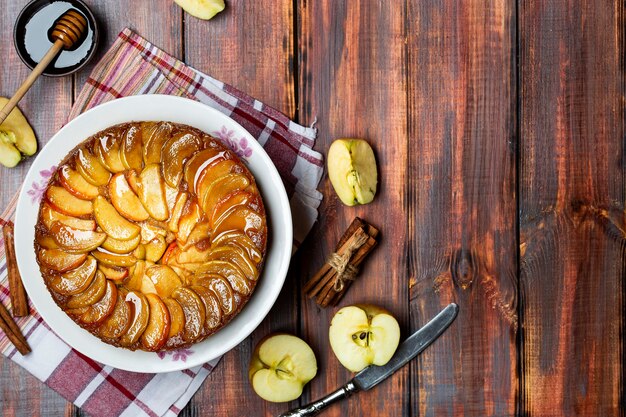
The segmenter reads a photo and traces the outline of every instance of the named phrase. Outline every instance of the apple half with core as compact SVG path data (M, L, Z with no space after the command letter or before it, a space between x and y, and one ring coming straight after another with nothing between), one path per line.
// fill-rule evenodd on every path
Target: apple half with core
M286 402L294 400L301 396L304 385L314 378L317 372L317 361L314 353L308 344L296 336L285 334L274 334L262 339L256 347L251 359L249 370L249 376L253 389L261 398L271 402Z
M388 311L380 307L372 305L356 305L342 308L333 317L329 331L329 340L334 353L343 366L353 372L358 372L372 364L379 366L385 365L391 359L399 344L400 338L400 329L397 321Z
M377 168L374 153L369 143L362 139L337 139L332 144L328 152L328 174L332 185L338 196L345 205L351 206L370 203L374 198L377 188Z

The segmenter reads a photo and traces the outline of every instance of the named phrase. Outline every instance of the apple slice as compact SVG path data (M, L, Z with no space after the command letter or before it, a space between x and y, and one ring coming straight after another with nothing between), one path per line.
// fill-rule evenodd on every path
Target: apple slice
M120 141L116 135L112 133L109 133L95 140L94 148L94 152L100 163L112 173L116 173L124 171L126 168L121 160L120 153Z
M90 183L79 173L71 168L67 165L63 165L58 170L58 177L61 184L66 189L72 194L78 198L85 200L91 200L99 195L98 187L95 186Z
M37 257L40 264L46 268L59 272L66 272L76 268L86 261L88 255L85 253L77 254L67 253L66 251L59 249L42 249L37 252Z
M207 148L193 155L185 162L184 171L184 178L189 191L195 192L196 188L195 187L197 174L200 173L203 168L207 166L224 160L230 158L230 154L228 151L220 150L217 148Z
M219 275L225 278L236 292L245 296L251 293L252 287L241 270L234 264L228 261L220 260L213 260L198 266L194 272L198 274Z
M107 168L100 163L97 157L92 154L86 147L82 147L78 151L75 159L77 171L83 176L85 180L95 186L99 186L107 184L111 175Z
M93 212L93 206L91 201L80 199L68 192L65 188L58 186L50 186L46 192L46 201L54 208L58 211L66 215L79 217L91 215Z
M220 305L217 298L212 291L205 287L197 285L189 288L201 297L205 310L205 316L204 327L207 334L211 333L222 323L222 313Z
M202 202L206 200L206 196L215 181L231 173L238 173L237 170L241 170L241 168L235 160L231 159L227 159L216 163L207 165L199 174L195 184L195 189L198 201Z
M195 224L191 232L184 243L178 240L179 245L182 250L186 250L195 245L200 247L204 247L211 242L211 231L210 226L206 220L202 220Z
M201 210L199 206L194 200L188 202L188 203L179 222L176 237L178 241L184 244L187 240L190 234L195 227L200 221L203 215Z
M140 172L143 166L143 142L141 129L136 125L131 125L125 132L121 142L120 157L122 164L128 169L134 169Z
M41 207L40 214L40 218L47 229L51 229L53 222L58 222L67 225L76 229L95 231L96 229L96 222L93 220L89 220L81 219L63 214L51 207L48 203L44 202Z
M96 248L102 244L107 237L106 233L76 229L59 222L53 222L50 232L59 247L71 252L78 253L88 252Z
M168 335L168 338L173 338L181 335L184 330L185 326L185 317L184 312L180 304L175 300L171 298L162 299L168 310L171 319L170 322L170 327Z
M102 298L96 303L92 305L82 314L77 319L78 321L90 326L96 326L100 324L113 313L117 299L117 288L113 282L107 281L105 286L106 290ZM67 314L72 314L70 309Z
M365 141L361 139L338 139L333 142L328 152L328 176L335 191L343 203L348 206L353 206L357 204L367 204L373 200L377 190L377 170L375 157L371 146Z
M150 215L145 209L139 198L131 189L123 173L118 173L114 175L109 183L109 194L112 204L120 214L130 220L141 221L148 219Z
M52 236L43 231L43 228L36 228L35 233L35 239L38 244L42 247L46 249L59 249L58 245Z
M194 246L190 246L189 248L181 251L176 255L176 263L183 265L189 263L204 263L210 259L217 259L217 257L212 257L212 250L209 248L198 249L198 247Z
M139 244L135 250L132 253L137 259L144 260L146 259L146 252L145 245L141 244Z
M229 174L215 180L211 185L209 189L204 195L204 199L201 205L205 213L211 213L216 206L218 202L233 192L246 189L251 182L247 176L240 174Z
M188 193L184 192L180 192L177 196L172 211L170 218L168 222L168 229L173 232L178 232L178 225L187 201L188 199Z
M254 194L250 192L242 190L234 191L218 202L208 215L210 224L214 227L219 221L227 215L229 211L234 211L238 206L247 207L257 212L262 213L264 209L262 202L258 194Z
M225 244L237 245L243 249L247 254L249 259L257 265L263 260L263 255L260 248L256 245L256 243L246 235L239 231L234 231L236 232L224 233L215 238L212 243L212 247L216 247Z
M210 255L207 260L222 260L229 261L239 267L239 268L244 274L248 280L253 281L257 279L258 275L258 271L255 264L250 260L244 250L240 247L234 244L228 244L226 245L212 248Z
M127 281L125 282L125 286L130 290L136 291L141 289L145 270L146 268L146 263L142 260L138 260L132 268L131 266L129 277Z
M194 277L194 284L203 286L212 291L219 301L223 313L227 316L233 313L236 307L235 302L235 296L233 290L228 281L223 276L213 274L211 275L205 275L197 277Z
M144 245L146 250L145 259L152 262L158 262L162 257L167 247L167 244L163 236L158 235L148 243Z
M159 351L165 344L169 335L171 320L168 308L158 295L154 294L146 294L146 298L148 302L150 313L149 312L150 319L146 328L141 337L142 346L149 351Z
M145 275L151 280L158 295L163 298L170 297L174 290L182 285L181 280L171 267L164 265L153 265L145 270Z
M400 338L400 329L396 320L387 310L371 305L346 306L338 311L332 319L329 331L329 340L333 351L343 366L353 372L358 372L372 364L379 366L385 365L392 357L398 346Z
M78 267L65 273L51 275L47 281L48 286L57 293L66 296L78 294L86 290L92 282L95 276L97 268L97 263L94 257L88 256L86 260Z
M64 306L68 309L76 309L84 307L89 307L102 299L107 289L107 281L104 275L99 271L97 271L93 280L86 290L70 297Z
M196 18L204 20L209 20L225 8L224 0L173 0L188 13Z
M108 236L102 244L102 248L110 252L118 254L129 254L135 250L139 245L141 240L141 236L139 233L136 237L129 240L118 240Z
M119 338L122 334L126 333L130 326L133 314L132 305L125 301L128 291L123 288L118 288L117 300L113 311L109 317L98 327L97 332L99 336L110 341L113 341Z
M165 142L170 138L173 128L172 124L165 122L154 123L150 122L146 123L142 123L144 145L143 148L143 159L146 166L153 164L158 164L161 160L161 150Z
M98 269L104 274L107 279L115 281L121 281L125 279L125 278L129 276L129 270L128 268L108 266L102 263L98 265Z
M203 302L198 295L192 290L186 287L179 287L173 292L172 297L175 300L181 305L185 316L185 324L183 334L183 340L188 341L192 341L198 338L204 329L205 315L205 310Z
M139 180L138 195L141 202L146 210L152 218L159 221L168 219L169 215L165 189L165 183L162 177L159 164L152 164L146 166L139 176Z
M150 312L149 304L145 296L139 292L133 291L129 291L124 300L132 305L133 315L131 322L131 324L126 332L119 338L119 342L122 346L129 347L133 346L139 339L145 330L148 324Z
M125 172L125 177L129 186L133 192L137 195L139 195L140 183L138 171L137 171L133 169Z
M254 240L255 236L264 235L264 233L260 233L266 228L265 219L257 212L248 207L240 206L236 206L228 211L213 224L214 235L218 236L223 233L242 230L247 235Z
M129 240L134 238L140 233L141 228L135 224L130 222L119 214L112 204L107 201L104 197L98 196L94 201L93 206L94 216L97 223L104 231L108 235L113 238L119 240Z
M249 376L253 389L261 398L271 402L286 402L294 400L300 397L304 386L317 375L317 362L314 352L307 343L298 337L286 334L275 334L262 339L254 350L249 367Z
M135 264L138 260L132 255L118 255L106 252L99 250L91 251L91 255L95 257L97 261L111 267L129 267Z
M202 142L198 136L192 133L185 132L172 135L163 145L161 152L161 161L162 173L166 183L172 187L177 188L183 175L183 162L195 153L200 150L202 146Z

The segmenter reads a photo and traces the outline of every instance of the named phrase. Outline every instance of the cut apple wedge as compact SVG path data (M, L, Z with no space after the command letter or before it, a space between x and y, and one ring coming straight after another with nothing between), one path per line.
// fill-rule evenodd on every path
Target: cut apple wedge
M46 192L46 201L54 208L58 211L66 215L78 217L91 215L94 209L91 201L87 200L79 199L62 187L58 186L50 186Z
M120 155L120 142L117 136L113 134L107 134L100 137L95 141L94 148L94 153L102 165L107 168L107 170L113 173L123 172L126 168L122 162Z
M41 207L40 216L41 220L48 230L51 228L54 222L58 222L77 229L83 230L96 231L96 222L93 220L80 219L76 217L66 215L58 211L45 202L43 202Z
M101 300L105 293L107 288L107 281L103 274L97 270L94 279L86 290L78 294L71 296L67 301L65 307L68 309L76 309L84 307L88 307L96 303Z
M227 280L223 276L213 274L211 275L194 276L194 283L205 287L212 291L219 301L223 313L227 316L233 313L235 309L235 301L233 289Z
M376 306L369 305L346 306L338 311L332 319L329 331L329 340L333 351L343 366L353 372L358 372L372 364L379 366L385 365L392 357L398 346L400 338L400 328L394 317L386 310Z
M161 152L161 162L162 172L165 182L172 187L177 188L183 175L183 165L185 160L195 153L200 150L202 146L202 142L197 135L190 133L178 133L171 136L163 145Z
M153 219L160 221L168 220L169 215L165 189L165 183L162 177L159 164L152 164L146 166L139 176L138 193L139 198L144 207Z
M149 351L159 351L165 344L170 330L171 320L168 308L158 295L154 294L146 294L146 298L148 302L150 312L149 317L150 319L146 328L141 337L142 346Z
M107 184L111 175L107 168L100 163L97 157L92 154L87 148L83 147L78 150L76 157L76 169L84 178L88 182L95 186L99 186Z
M111 267L129 267L134 265L138 260L132 255L119 255L102 251L100 250L91 251L91 255L95 257L97 261Z
M148 324L150 312L149 304L145 296L139 292L133 291L129 291L124 300L132 305L133 316L131 320L131 324L128 329L119 339L120 344L127 347L132 346L137 342L145 330Z
M169 331L168 338L173 338L183 334L185 326L185 317L184 312L180 304L175 300L171 298L164 298L163 301L167 308L171 318L170 323L170 327Z
M118 240L108 236L102 244L102 248L110 252L118 254L129 254L135 250L139 245L141 240L141 236L139 233L136 237L129 240Z
M151 280L158 295L164 298L170 297L176 288L182 286L182 282L174 270L170 267L166 265L153 265L145 270L145 275Z
M125 168L141 171L143 164L143 142L141 129L136 125L131 125L126 131L122 139L120 153L120 158Z
M133 313L132 307L125 299L128 292L123 288L118 288L117 300L113 311L109 317L98 327L97 332L100 337L110 340L116 340L127 331L131 324L131 320Z
M183 310L185 317L185 324L183 334L183 339L186 341L196 340L202 333L204 329L204 323L206 318L204 304L198 295L192 290L186 287L178 287L172 295L172 298L180 304Z
M76 268L86 261L88 255L86 253L78 254L67 253L66 251L59 249L42 249L37 252L37 257L40 264L46 268L59 272L66 272Z
M185 162L184 169L184 179L188 187L188 191L195 192L195 186L198 174L204 167L224 160L230 158L230 154L226 151L220 150L216 148L207 148L193 155Z
M364 139L338 139L333 142L328 152L328 176L335 191L345 205L352 206L359 204L367 204L373 200L377 190L377 169L375 157L372 148Z
M119 173L114 175L109 183L109 195L112 204L122 216L130 220L141 221L148 219L150 215L145 209L137 195L131 189L123 173Z
M103 263L98 265L98 270L104 274L107 279L115 281L120 282L129 276L129 268L108 266Z
M58 173L59 183L72 194L77 197L84 200L92 200L99 195L98 188L90 183L79 173L71 168L67 165L64 165L59 168Z
M59 222L53 222L50 232L59 247L70 252L79 253L89 252L102 244L107 237L106 233L76 229Z
M86 290L94 279L97 268L97 263L94 257L88 256L86 260L78 267L65 273L51 275L47 283L52 290L62 295L68 296L80 293Z
M104 295L98 302L88 307L87 311L80 315L77 320L82 323L89 326L97 326L113 313L117 299L117 288L113 282L107 281L105 288L106 288ZM67 314L72 314L70 309Z
M107 201L104 197L99 196L94 200L93 207L94 217L99 226L103 229L105 233L114 239L121 240L129 240L134 238L140 233L141 228L135 224L129 221L120 215L112 204Z
M249 367L249 376L253 389L261 398L271 402L285 402L294 400L300 397L304 386L317 375L317 361L314 353L308 344L298 337L286 334L275 334L262 339L254 350Z
M152 122L142 123L142 129L144 133L143 159L146 166L153 164L158 164L161 160L161 150L165 142L170 138L173 128L172 124L165 122L154 123Z

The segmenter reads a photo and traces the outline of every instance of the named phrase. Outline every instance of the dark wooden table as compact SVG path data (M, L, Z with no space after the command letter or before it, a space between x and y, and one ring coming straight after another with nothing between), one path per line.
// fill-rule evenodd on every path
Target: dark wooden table
M361 0L229 1L227 10L208 23L186 15L170 1L87 0L105 28L99 57L125 25L197 68L235 85L307 126L317 119L318 150L325 152L334 138L356 136L372 141L379 161L380 191L375 201L366 207L346 208L338 201L326 177L319 186L325 197L317 225L293 261L286 284L271 314L254 334L224 357L181 416L244 416L273 415L327 393L350 378L329 349L327 331L334 309L321 310L301 295L301 286L321 264L353 217L359 214L382 228L383 241L342 303L371 302L385 306L398 317L405 336L419 327L450 301L460 304L461 314L446 334L415 361L375 389L330 408L326 416L624 416L625 304L624 300L626 231L625 66L626 19L624 1L534 1L436 0L369 1ZM318 356L320 372L299 401L286 405L267 404L251 391L246 370L252 349L262 336L277 330L296 333L310 342ZM83 414L9 360L0 359L0 414L11 416L46 416ZM43 144L60 127L89 72L89 68L68 79L40 79L20 104ZM13 23L25 1L1 0L0 95L10 96L28 72L15 53L11 40ZM0 169L0 202L5 206L29 168L28 162L12 170Z

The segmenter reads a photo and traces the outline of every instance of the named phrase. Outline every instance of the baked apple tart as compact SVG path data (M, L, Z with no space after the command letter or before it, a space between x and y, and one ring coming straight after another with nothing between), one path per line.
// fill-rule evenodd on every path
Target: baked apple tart
M35 248L39 265L47 287L55 301L75 322L105 342L119 347L152 351L176 349L201 341L228 323L248 301L256 285L265 258L267 229L264 205L252 174L237 156L214 138L190 126L166 122L135 122L113 126L94 135L71 151L58 168L47 187L39 212L35 235Z

